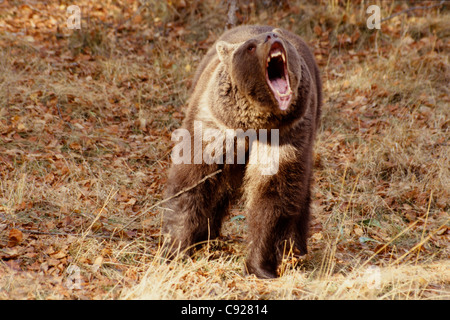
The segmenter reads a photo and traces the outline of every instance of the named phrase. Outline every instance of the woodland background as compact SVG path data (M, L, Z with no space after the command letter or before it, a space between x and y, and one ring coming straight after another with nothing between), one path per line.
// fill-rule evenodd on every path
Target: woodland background
M440 1L356 1L334 0L310 1L236 1L236 24L267 24L286 28L302 36L312 47L321 70L324 86L323 118L316 144L313 218L308 255L300 260L287 251L277 280L266 281L242 275L245 252L245 212L237 204L219 241L209 243L191 259L165 262L160 255L160 206L167 170L170 164L171 132L181 125L193 75L202 56L229 24L229 2L216 0L132 1L28 1L0 0L0 299L128 299L132 298L201 299L450 299L450 213L450 111L449 100L450 4ZM380 30L366 28L368 5L380 5L382 21ZM67 28L68 5L79 5L82 19L80 30Z

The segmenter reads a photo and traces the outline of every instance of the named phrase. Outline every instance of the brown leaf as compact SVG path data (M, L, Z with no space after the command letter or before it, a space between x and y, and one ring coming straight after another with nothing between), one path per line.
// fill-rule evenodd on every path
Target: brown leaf
M382 245L384 244L380 244L373 250L378 254L385 254L389 252L390 251L390 247L388 246Z
M54 181L55 177L53 173L52 172L48 173L44 178L44 181L47 183L51 184Z
M357 28L353 34L352 33L351 39L352 43L354 43L359 39L360 35L360 33L358 29Z
M360 237L364 234L363 228L362 230L359 226L354 226L353 231L355 234L356 235Z
M103 223L101 221L97 220L97 222L96 220L92 226L92 230L95 232L100 231L103 227Z
M50 258L46 260L46 261L50 267L56 266L61 262L57 259L53 258Z
M8 246L12 247L20 243L23 239L23 235L21 231L17 229L13 228L14 229L11 229L9 233L9 237Z
M17 258L21 253L17 248L5 248L1 250L0 251L0 259L8 260L11 259Z
M322 32L322 28L318 25L317 24L314 28L314 31L316 35L321 36Z
M445 235L446 233L450 233L450 227L445 225L441 227L436 233L438 235Z
M131 198L131 200L130 198L126 204L127 205L134 205L136 203L137 199L135 198Z
M66 252L64 251L58 251L50 255L52 257L50 258L57 259L61 259L67 256Z
M20 259L16 259L18 260L10 260L3 262L11 269L17 271L21 271L20 263Z
M101 267L103 263L103 258L104 260L103 255L102 257L101 255L97 257L94 262L92 266L92 271L95 272Z
M76 150L80 150L82 149L81 145L77 142L72 142L74 143L70 143L69 146L71 149Z
M71 216L66 216L62 221L63 226L67 227L68 226L72 225L73 224L73 220L69 217Z
M112 256L113 253L111 249L109 248L103 248L101 251L101 255L104 256Z

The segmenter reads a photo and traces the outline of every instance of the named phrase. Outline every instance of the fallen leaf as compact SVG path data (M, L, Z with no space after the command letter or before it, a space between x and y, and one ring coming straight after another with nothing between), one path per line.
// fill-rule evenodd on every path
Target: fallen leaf
M22 123L19 123L17 127L18 131L20 132L24 132L28 130L26 126Z
M8 246L11 247L12 247L20 243L23 239L23 235L21 231L13 228L14 229L11 229L9 233L9 237Z
M57 252L50 255L52 257L50 258L57 259L61 259L67 256L66 252L62 251L57 251Z
M70 143L69 146L71 149L76 150L81 150L82 147L81 146L78 142L72 142L74 143Z
M1 250L0 251L0 259L9 260L9 259L13 259L17 257L22 253L16 248L5 248Z
M111 256L113 253L111 249L109 248L103 248L101 251L101 255L104 256Z
M314 33L319 36L322 34L322 28L319 26L317 24L314 28Z
M354 232L357 236L361 237L364 233L363 229L359 228L361 227L355 226L353 232L354 230Z
M374 250L374 252L378 253L379 254L385 254L389 252L390 248L391 247L381 244L379 244L379 246L378 244Z
M126 204L127 205L134 205L136 202L137 201L136 198L131 198L131 200L130 198Z
M99 256L95 259L93 264L92 267L92 272L96 272L101 266L103 262L103 256L99 255L101 256Z

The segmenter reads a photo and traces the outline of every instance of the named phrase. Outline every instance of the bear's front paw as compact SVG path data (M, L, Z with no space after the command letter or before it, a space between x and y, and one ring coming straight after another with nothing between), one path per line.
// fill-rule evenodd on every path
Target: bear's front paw
M246 265L245 266L245 274L248 275L254 274L257 278L264 279L271 279L276 278L278 277L275 269L274 268L266 267L261 265L257 265L254 263L247 261Z

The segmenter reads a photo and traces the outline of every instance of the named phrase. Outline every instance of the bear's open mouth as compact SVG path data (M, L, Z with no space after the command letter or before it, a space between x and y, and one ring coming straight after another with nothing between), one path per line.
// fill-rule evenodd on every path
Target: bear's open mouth
M280 41L276 41L271 45L266 62L266 80L275 97L279 104L279 108L282 110L286 110L290 103L292 96L292 92L290 87L287 66L286 53L284 47Z

